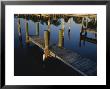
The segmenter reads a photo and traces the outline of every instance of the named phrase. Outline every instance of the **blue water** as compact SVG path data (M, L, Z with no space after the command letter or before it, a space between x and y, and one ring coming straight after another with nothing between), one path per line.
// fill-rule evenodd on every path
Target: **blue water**
M71 50L78 53L79 54L83 57L89 58L96 62L97 60L97 44L92 43L85 41L85 45L84 45L82 40L81 44L81 48L79 44L80 44L80 35L81 25L74 22L72 17L71 19L70 17L71 22L69 25L69 22L66 23L65 21L64 28L65 26L64 31L64 48ZM58 45L58 33L61 28L61 25L56 26L53 24L51 24L50 29L50 45L54 44ZM18 18L14 18L14 46L15 48L19 48L20 43L18 33L17 22L18 24ZM22 47L25 48L26 46L25 39L26 41L25 36L25 19L21 18L20 19L21 30L22 36ZM29 31L29 35L36 35L36 24L39 22L33 22L32 20L28 20ZM39 37L43 39L44 39L44 30L47 30L48 28L48 27L45 22L43 25L40 21L39 23ZM94 38L95 38L95 37L93 33L89 33L88 32L87 37ZM34 44L31 44L30 47L33 47ZM70 25L70 33L69 31L68 33L69 28ZM60 21L64 18L60 19L58 20Z

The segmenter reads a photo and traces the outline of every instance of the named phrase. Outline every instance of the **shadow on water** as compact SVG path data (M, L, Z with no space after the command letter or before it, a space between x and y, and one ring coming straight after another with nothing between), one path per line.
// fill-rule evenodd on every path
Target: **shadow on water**
M97 62L97 45L96 29L94 32L94 28L96 28L93 20L89 23L88 24L89 27L85 28L86 27L86 23L84 23L84 26L80 25L81 21L82 18L70 17L63 17L59 16L52 18L50 15L50 19L49 19L42 17L36 17L38 18L28 16L28 18L23 15L19 16L15 15L14 22L14 75L17 76L77 76L82 75L73 69L68 66L59 60L50 56L47 60L43 61L43 55L44 53L42 49L32 43L28 42L29 38L28 39L28 35L36 35L43 39L44 39L44 31L47 30L49 31L49 45L53 45L54 44L59 46L60 47L66 48L70 50L74 51L81 55L82 57L86 57L89 58L94 61ZM93 26L92 30L89 29ZM94 24L94 26L92 25L90 24Z
M52 58L48 58L48 60L43 61L42 57L43 53L43 51L38 47L34 46L31 48L27 48L23 49L21 48L17 49L16 47L14 54L15 52L15 57L14 66L15 70L14 68L14 75L17 76L58 76L62 75L60 76L65 76L69 75L71 76L76 75L74 76L82 75L71 68L69 67L59 60L51 57Z

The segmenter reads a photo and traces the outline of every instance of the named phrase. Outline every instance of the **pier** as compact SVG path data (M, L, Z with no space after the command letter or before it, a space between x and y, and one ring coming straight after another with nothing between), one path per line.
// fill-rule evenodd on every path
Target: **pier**
M83 75L95 75L97 71L96 68L97 64L93 61L90 59L84 58L82 57L78 54L70 50L68 50L64 48L60 48L56 45L51 45L48 50L50 52L50 56L56 57L57 58L69 66L77 71ZM37 36L29 36L29 40L33 43L35 44L44 50L45 50L45 46L43 45L45 45L44 40L41 39Z
M27 18L26 15L20 15L24 17L23 18L27 19L28 17L28 16L34 18L38 18L36 22L36 35L31 35L29 34L29 30L27 21L25 22L26 34L26 43L32 42L34 44L39 47L44 51L45 59L46 60L48 60L48 57L54 57L60 60L70 67L74 69L80 73L85 76L92 76L97 75L97 63L92 60L88 58L83 57L79 54L71 50L69 50L63 47L64 39L64 21L61 22L61 28L58 33L58 43L57 45L55 44L50 45L49 43L50 35L50 29L51 31L50 26L51 22L50 21L51 17L49 15L43 14L45 15L37 14L39 15L33 14L31 16L27 15ZM86 24L84 27L84 18L90 17L95 19L96 15L74 15L76 14L68 15L62 15L58 14L60 15L52 15L54 19L55 20L59 18L57 17L62 17L67 18L73 16L77 17L81 17L82 20L81 23L80 23L83 28L81 29L80 34L80 43L83 39L83 41L87 41L92 43L97 44L97 39L95 38L91 38L87 37L87 33L92 33L97 34L96 30L88 28L88 22L86 18ZM48 27L47 30L45 30L43 34L44 34L44 39L40 38L39 35L39 22L37 22L39 18L45 18L45 19L47 22ZM21 36L20 22L18 19L18 31ZM69 28L70 30L70 27ZM81 43L80 44L81 46Z

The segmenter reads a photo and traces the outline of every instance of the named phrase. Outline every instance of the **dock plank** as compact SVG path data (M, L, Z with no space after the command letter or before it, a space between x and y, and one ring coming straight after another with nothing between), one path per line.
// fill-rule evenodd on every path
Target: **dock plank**
M92 60L81 56L77 53L70 50L64 48L60 48L56 45L50 45L49 48L50 52L52 56L57 58L72 68L79 72L83 75L92 76L96 76L97 74L97 63ZM30 41L32 42L41 48L44 49L44 40L39 38L38 36L29 36Z

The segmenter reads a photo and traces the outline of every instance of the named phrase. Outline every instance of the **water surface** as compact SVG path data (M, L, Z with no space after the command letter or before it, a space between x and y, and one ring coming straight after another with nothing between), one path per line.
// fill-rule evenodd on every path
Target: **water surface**
M39 35L40 38L44 39L44 30L48 30L48 26L46 22L41 20L37 22L34 22L34 21L30 19L28 20L21 18L15 17L14 20L14 39L15 57L15 75L81 75L63 63L58 60L54 58L49 58L53 60L48 60L48 62L44 63L42 60L43 50L42 50L38 47L32 43L28 44L26 44L26 34L25 36L26 30L25 31L26 27L25 28L26 21L27 21L29 30L29 35ZM79 54L83 57L89 58L90 59L96 62L97 62L97 44L89 41L82 40L80 39L81 37L80 33L82 28L81 24L75 22L72 16L71 19L70 17L66 23L64 20L64 18L59 18L57 21L57 25L53 24L51 19L50 30L50 36L49 45L54 45L52 44L58 45L58 43L59 37L58 39L59 34L59 30L63 29L62 28L62 21L64 21L64 32L63 44L63 48L65 48L73 51ZM87 37L92 39L96 39L96 37L94 33L88 32L86 36ZM21 38L19 37L18 32L18 20L20 19L21 32L22 34ZM52 74L52 71L58 71L65 70L61 72ZM35 73L30 69L35 68L32 70L36 70L37 72ZM37 30L39 27L39 33L36 32L36 28ZM21 68L22 71L18 70ZM64 73L66 74L61 74L64 72ZM21 65L22 67L22 68L20 67ZM51 73L49 72L50 70L51 72ZM51 67L53 68L48 68ZM61 69L58 68L60 67ZM27 60L26 58L27 56ZM18 66L19 64L19 68Z

